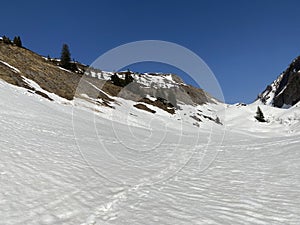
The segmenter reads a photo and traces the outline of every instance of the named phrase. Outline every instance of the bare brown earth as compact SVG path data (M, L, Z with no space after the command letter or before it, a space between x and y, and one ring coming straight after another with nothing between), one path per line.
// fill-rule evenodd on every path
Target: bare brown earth
M35 53L27 49L4 43L0 40L0 79L14 85L26 88L30 91L50 100L52 100L48 95L40 91L35 90L26 83L22 77L25 77L34 81L41 86L41 88L51 93L55 93L59 96L72 101L75 95L80 98L84 94L94 99L103 99L102 105L110 106L109 102L113 102L112 96L117 96L126 99L132 100L137 102L137 107L144 110L151 111L147 106L138 102L143 102L160 108L174 115L176 108L176 104L170 100L175 98L177 102L193 105L199 105L211 102L213 98L201 89L184 84L180 78L173 74L173 80L179 83L177 88L169 89L159 89L143 87L143 85L133 82L123 88L113 84L112 82L90 77L81 73L64 70L57 65L57 61L50 60ZM155 102L145 98L147 94L158 98ZM78 63L81 72L88 68L88 67ZM19 70L18 72L1 62L5 62Z
M147 105L141 104L140 103L133 106L135 107L142 110L155 114L153 113L156 113L156 111L151 109L146 106Z
M77 85L82 75L60 69L59 67L48 61L39 55L29 50L15 46L6 44L0 42L0 60L3 61L20 70L19 74L0 62L0 78L11 84L16 85L22 87L28 88L28 85L23 81L22 76L32 80L39 84L44 90L54 93L60 96L69 100L73 99Z

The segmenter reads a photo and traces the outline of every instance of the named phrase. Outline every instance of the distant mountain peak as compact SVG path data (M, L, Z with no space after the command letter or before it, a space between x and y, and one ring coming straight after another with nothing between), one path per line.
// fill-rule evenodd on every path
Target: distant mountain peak
M272 84L268 85L262 93L258 95L258 99L264 104L269 105L280 108L288 108L294 105L300 101L300 56L296 57L286 70L278 76L278 77Z

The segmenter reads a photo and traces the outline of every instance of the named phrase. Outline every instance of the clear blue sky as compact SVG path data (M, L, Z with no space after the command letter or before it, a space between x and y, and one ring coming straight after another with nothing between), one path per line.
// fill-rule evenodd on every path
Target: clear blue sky
M243 102L250 103L254 98L287 67L291 60L300 54L300 1L294 0L217 0L192 0L188 1L166 0L125 0L91 0L81 1L77 0L47 1L16 1L1 1L1 24L0 35L6 35L12 38L16 35L20 35L25 46L30 49L46 56L59 57L63 42L69 44L73 58L87 64L91 64L98 56L112 48L128 42L153 39L173 42L181 45L193 51L203 59L213 71L222 87L226 103ZM165 70L169 68L159 65L148 65L136 67L142 70Z

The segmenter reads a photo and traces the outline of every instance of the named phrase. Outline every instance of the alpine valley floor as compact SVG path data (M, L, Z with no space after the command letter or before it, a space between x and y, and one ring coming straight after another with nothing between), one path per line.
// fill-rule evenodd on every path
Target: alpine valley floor
M35 225L48 224L146 225L247 224L300 224L300 126L299 119L300 111L297 106L290 109L277 109L267 106L260 106L271 122L265 124L256 122L254 117L257 105L241 106L224 106L225 117L224 126L206 122L201 124L200 128L184 123L178 128L179 120L167 116L162 112L154 119L151 113L134 109L126 114L127 121L121 121L122 114L107 112L97 115L86 107L79 100L73 102L53 97L56 101L51 102L39 96L31 94L25 89L16 87L0 81L0 133L1 137L0 146L1 161L0 166L0 224L6 225L25 224Z

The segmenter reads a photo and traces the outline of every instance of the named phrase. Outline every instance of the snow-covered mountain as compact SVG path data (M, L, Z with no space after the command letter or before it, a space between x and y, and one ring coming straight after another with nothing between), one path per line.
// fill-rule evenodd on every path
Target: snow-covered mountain
M278 108L256 102L249 105L226 105L211 97L202 90L185 85L177 76L169 74L140 74L129 71L116 73L99 71L92 69L85 74L75 73L60 68L56 64L29 51L15 46L4 46L0 44L0 158L0 225L76 224L87 225L148 225L251 224L299 224L300 218L300 107L299 102L288 109ZM253 117L259 105L268 123L260 123Z
M281 108L286 108L290 107L294 105L300 101L300 57L297 57L282 74L280 74L278 78L270 85L268 85L266 89L258 96L258 100L262 102L263 104L270 105Z
M116 102L133 102L131 106L152 113L155 118L156 112L162 110L174 116L179 115L183 118L187 119L192 119L194 125L199 126L199 123L203 121L212 121L221 124L221 118L216 116L216 111L225 106L225 104L212 97L202 89L196 88L186 84L177 76L173 74L153 73L137 73L130 71L119 72L115 73L102 71L95 72L93 69L89 69L82 78L78 85L75 97L80 98L87 99L97 105L98 104L115 108ZM126 79L131 79L129 83L124 87L118 83L126 81ZM98 101L100 97L101 102Z
M84 65L77 63L78 71L73 72L65 69L58 65L59 61L56 59L45 58L29 50L0 42L0 78L11 84L21 87L27 88L29 92L37 94L49 100L55 100L50 96L55 95L68 100L74 100L74 97L79 98L96 106L98 105L105 106L112 109L117 109L114 105L118 105L124 100L136 102L131 106L155 115L159 110L163 110L170 114L181 115L192 122L197 127L201 121L213 121L221 125L222 118L217 118L215 108L224 107L224 104L220 102L201 89L193 87L184 83L179 77L173 74L151 73L136 73L131 71L117 72L115 73L102 71L98 69L90 68ZM188 112L183 112L185 108L191 108ZM118 80L112 80L113 77ZM36 89L37 85L40 88ZM128 82L127 78L131 81Z

